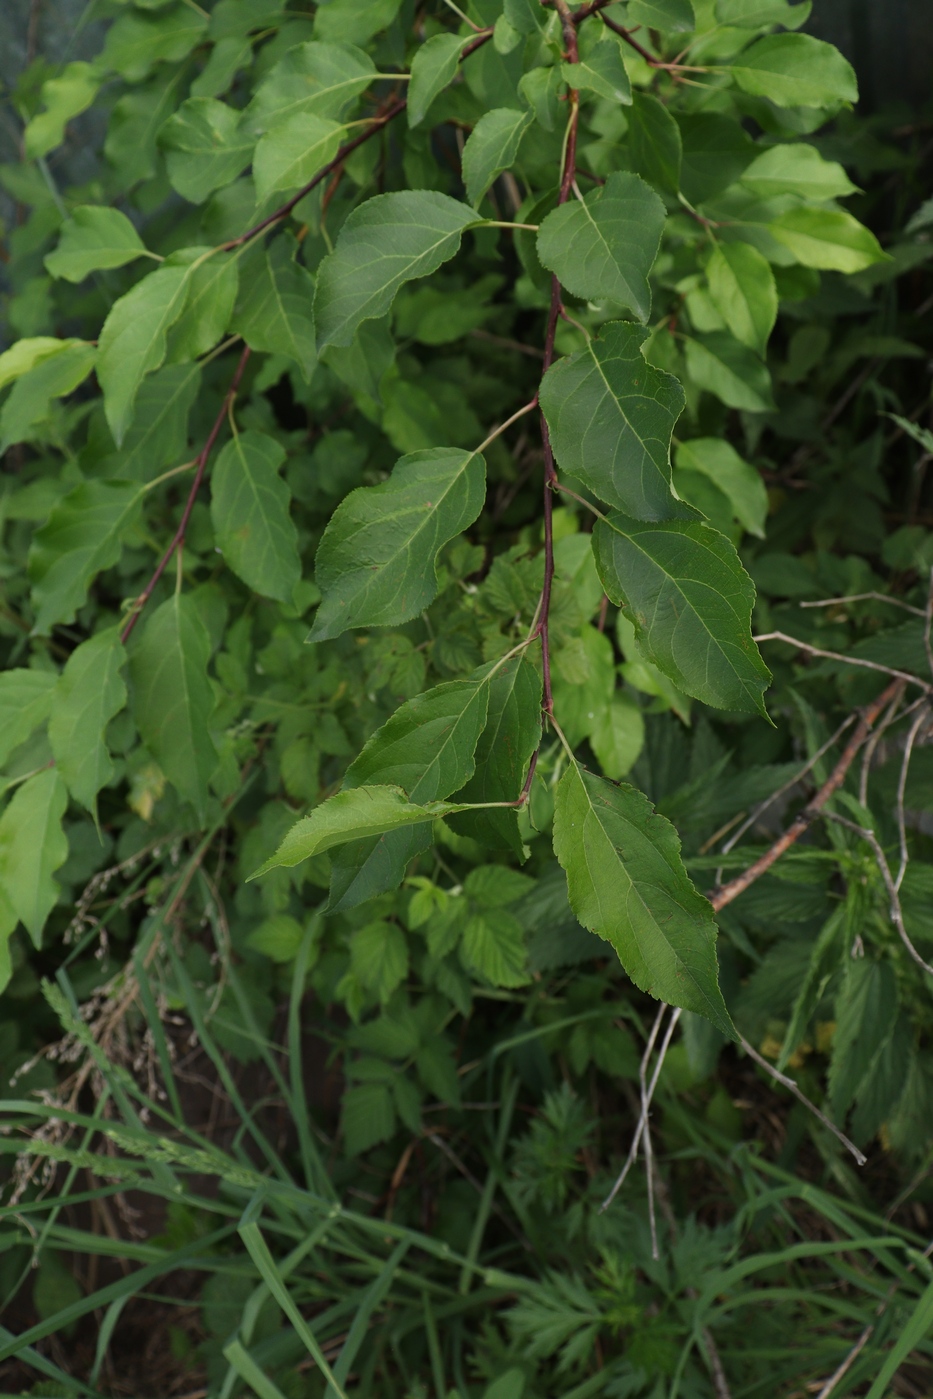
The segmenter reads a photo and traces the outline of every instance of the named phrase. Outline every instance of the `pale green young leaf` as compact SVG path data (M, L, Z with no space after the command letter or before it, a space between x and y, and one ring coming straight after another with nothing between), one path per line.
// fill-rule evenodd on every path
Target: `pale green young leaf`
M713 394L728 406L752 412L768 412L774 409L770 376L767 367L757 354L726 331L713 331L701 337L688 337L684 343L688 373L696 386Z
M28 779L14 793L0 820L0 892L17 917L25 926L34 944L40 947L43 928L59 894L59 887L52 876L68 857L68 842L61 825L68 799L65 783L56 769L49 768Z
M774 275L769 264L759 251L748 243L734 242L718 244L706 268L712 301L735 338L763 356L777 317L778 297Z
M809 35L785 33L761 37L734 60L728 70L741 89L751 95L764 97L783 107L825 107L840 103L852 104L858 100L858 86L853 68L835 47Z
M390 25L399 11L401 0L330 0L326 6L319 6L315 14L315 35L324 40L365 43L376 34Z
M481 803L518 800L532 755L540 743L542 720L541 709L542 675L527 650L503 664L491 678L487 719L476 746L474 775L454 795L454 799L462 802ZM524 856L516 811L504 807L469 811L452 818L451 824L455 830L474 839L488 848L511 851L518 859Z
M211 350L223 336L231 321L239 287L239 260L235 253L219 253L206 261L192 251L177 257L180 265L191 265L187 295L183 309L168 333L165 357L169 364L193 360Z
M808 20L812 7L811 0L802 0L798 3L793 3L789 0L716 0L715 14L718 23L723 25L754 29L768 25L779 24L790 30L798 29Z
M242 113L213 97L195 96L185 101L159 131L158 142L166 154L166 166L172 187L185 199L194 204L203 203L213 191L228 185L240 175L252 160L256 137L241 120Z
M275 868L290 868L313 856L350 841L360 840L430 821L464 809L462 804L439 801L419 804L410 802L402 788L387 785L354 787L337 793L292 827L276 852L251 878L255 878Z
M118 210L104 206L77 206L63 226L58 245L45 259L45 265L51 276L78 283L95 270L117 268L148 254L144 244L129 219Z
M48 358L62 354L68 348L87 343L77 339L62 339L55 337L40 336L20 339L0 355L0 391Z
M728 498L735 516L746 530L760 538L764 537L764 528L768 510L768 497L764 482L756 469L741 458L732 446L722 438L696 438L678 444L675 457L677 469L698 472L709 478Z
M313 113L322 117L340 120L352 104L372 82L376 70L371 58L352 44L311 41L292 48L272 69L260 85L246 112L246 121L257 134L269 129L270 125L297 112Z
M139 82L147 76L154 66L162 62L179 62L203 39L208 23L208 16L198 8L179 3L157 14L142 14L137 11L124 12L108 29L103 51L98 61L100 71L113 70L132 83Z
M384 1005L408 974L409 964L407 941L403 930L397 925L380 919L354 931L350 941L351 970L363 986L377 995Z
M467 140L463 150L462 165L463 178L469 202L476 208L495 179L514 164L522 137L533 119L531 112L504 107L485 112L480 118Z
M638 176L626 173L612 173L603 188L592 191L582 201L574 199L554 210L544 219L537 236L537 252L543 266L552 271L572 294L589 299L607 301L630 308L643 322L649 317L652 300L647 276L656 258L665 217L663 202Z
M470 917L465 926L459 951L461 959L471 971L493 987L514 988L527 984L531 979L527 966L527 953L523 926L516 917L504 909L487 909Z
M843 167L838 162L825 159L815 147L801 142L774 145L761 152L741 174L741 182L761 199L766 200L790 193L816 202L845 197L856 192L857 188L850 180Z
M596 711L590 723L589 740L605 776L616 782L629 772L641 753L645 738L644 718L637 704L628 694L615 694L609 704Z
M66 124L91 106L101 86L102 75L92 63L73 62L66 65L59 75L43 82L40 95L43 109L30 119L25 128L24 137L25 156L29 159L41 158L63 143Z
M573 761L559 784L555 800L554 849L567 876L570 905L582 925L611 943L629 977L642 990L656 998L705 1016L731 1039L735 1033L718 984L716 933L711 906L694 888L684 868L675 827L653 809L647 798L631 786L614 784L588 773Z
M470 40L470 36L464 37L449 33L431 36L416 51L411 64L411 77L408 87L407 119L410 127L416 127L423 122L432 102L449 84L456 74L462 50Z
M211 477L211 515L217 546L229 566L254 592L288 603L301 574L297 531L289 513L291 494L279 472L287 454L279 442L264 433L251 430L237 434L222 450Z
M145 375L161 366L165 356L167 332L183 311L190 285L190 267L174 265L160 268L144 278L114 304L105 320L100 334L97 373L104 397L105 413L116 443L120 446L132 420L136 394Z
M299 111L275 122L261 138L256 146L253 170L258 200L262 202L278 190L288 193L307 184L336 154L345 128L336 122L312 112Z
M342 501L328 523L316 556L316 580L323 594L310 637L314 641L335 637L351 627L393 625L412 619L434 600L438 587L436 560L441 548L474 521L481 510L485 492L485 460L479 453L453 448L438 448L411 453L398 461L389 480L377 486L356 488Z
M592 543L600 576L609 598L625 608L643 653L684 692L719 708L766 715L761 697L771 680L751 635L751 614L756 592L730 541L699 520L670 520L658 523L641 523L616 514L595 524Z
M216 701L207 670L211 649L209 636L196 605L188 595L177 593L155 610L136 632L130 658L133 710L143 742L183 798L191 803L203 823L208 797L208 785L219 761L208 724Z
M71 622L85 599L91 582L99 572L115 563L120 556L124 537L138 517L143 493L138 485L124 481L91 480L78 485L57 503L47 521L34 536L28 557L28 571L32 589L32 603L35 610L35 632L46 636L54 624Z
M786 211L768 224L769 232L804 266L847 273L854 273L888 258L880 246L874 234L846 211L804 207Z
M88 375L94 367L97 356L96 348L86 342L61 342L62 347L59 353L45 357L16 381L0 412L0 454L14 443L29 440L34 430L47 419L52 399L70 394Z
M640 352L649 333L641 327L621 321L604 325L601 336L589 341L586 348L552 366L542 381L540 399L557 462L584 483L600 498L641 519L664 519L676 515L678 507L670 489L670 443L674 424L684 407L684 392L677 379L647 363Z
M549 68L534 68L523 75L519 82L518 90L522 99L529 104L539 124L547 131L555 131L560 113L560 95L563 89L563 80L560 68L554 66ZM553 205L553 197L548 204Z
M281 236L271 242L268 249L256 248L244 262L240 279L240 294L233 313L231 328L242 336L251 349L272 354L285 354L296 362L306 382L310 380L317 358L313 312L314 283L309 273L294 258L294 245Z
M126 704L127 690L120 673L127 657L116 628L97 634L77 647L68 659L53 695L49 729L49 740L58 769L72 796L89 810L96 819L98 792L111 780L115 771L105 739L107 724Z
M635 170L652 184L668 191L676 191L679 187L683 153L681 133L677 123L666 107L655 96L637 90L633 95L632 111L629 115L629 138L632 162Z
M55 673L22 668L4 670L0 675L0 767L4 764L9 756L49 716L56 679Z
M489 666L468 679L444 683L407 702L372 736L345 775L344 788L385 784L401 787L415 803L444 799L469 780L474 770L474 752L485 723L490 692ZM429 823L347 844L333 855L329 906L334 912L355 906L365 899L398 886L410 861L431 845L432 829Z
M576 64L563 63L561 67L562 75L571 88L591 92L611 102L632 105L631 84L624 64L619 40L608 29L604 29L601 41L592 45Z
M360 322L380 317L388 311L400 286L409 280L431 274L459 250L463 230L476 221L475 211L439 192L410 190L373 197L350 213L341 230L334 252L325 258L318 271L315 305L319 349L329 344L349 345Z
M697 24L691 0L630 0L627 15L627 23L657 29L664 32L675 33L693 30Z

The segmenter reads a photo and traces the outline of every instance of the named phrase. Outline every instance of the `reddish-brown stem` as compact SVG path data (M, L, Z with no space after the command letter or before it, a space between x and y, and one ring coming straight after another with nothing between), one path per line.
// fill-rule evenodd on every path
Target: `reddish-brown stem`
M604 24L617 34L631 47L653 68L668 69L677 69L679 65L666 63L652 54L639 43L633 36L632 32L617 22L604 14L600 15Z
M735 899L771 868L780 857L801 837L841 785L858 753L870 736L874 723L903 687L905 682L897 677L861 712L858 724L828 779L786 830L758 860L730 882L710 892L708 897L714 911L718 911Z
M245 346L215 422L196 461L196 471L181 519L173 537L141 594L136 599L131 613L121 635L121 641L125 644L130 636L143 609L147 603L172 557L183 544L190 519L211 453L236 395L251 352L249 347Z
M579 25L580 23L591 15L603 9L614 1L612 0L590 0L590 3L584 5L573 14L573 21L575 25Z

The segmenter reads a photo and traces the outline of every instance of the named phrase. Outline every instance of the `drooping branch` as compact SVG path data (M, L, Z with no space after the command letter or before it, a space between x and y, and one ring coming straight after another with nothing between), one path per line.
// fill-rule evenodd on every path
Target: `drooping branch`
M229 387L212 428L196 461L196 471L181 519L174 535L144 589L135 600L132 611L121 633L121 641L125 644L132 633L143 609L149 600L165 569L178 549L183 546L188 525L210 456L226 417L234 401L251 352L249 347L245 345Z
M899 677L893 680L874 701L863 709L854 731L828 779L786 830L759 859L729 883L711 891L707 896L714 910L718 911L733 901L753 883L770 869L776 862L807 830L842 784L857 755L870 736L876 720L904 687L904 680Z

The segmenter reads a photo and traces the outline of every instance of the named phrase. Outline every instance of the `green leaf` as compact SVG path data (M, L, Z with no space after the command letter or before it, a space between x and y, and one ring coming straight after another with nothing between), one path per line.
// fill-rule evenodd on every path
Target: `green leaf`
M553 131L556 127L560 112L560 95L563 84L561 69L555 66L548 68L534 68L523 75L519 82L518 92L522 98L532 109L539 124L547 131ZM548 211L553 207L556 195L545 195Z
M328 4L319 6L315 15L315 34L326 40L351 40L364 43L374 35L390 25L400 8L401 0L328 0Z
M629 136L632 161L635 170L652 184L670 191L677 191L679 187L682 158L682 141L680 129L670 112L657 98L642 92L635 92L629 120Z
M45 260L45 265L51 276L78 283L95 270L117 268L149 253L129 219L117 209L99 206L77 206L63 226L58 246Z
M205 354L217 344L229 325L238 293L239 280L238 257L236 253L219 253L206 261L193 251L177 256L179 261L191 265L187 296L182 311L169 331L165 358L171 363L188 361Z
M763 480L755 468L743 460L729 443L719 438L697 438L678 444L675 458L678 469L698 472L709 478L728 497L735 515L745 529L759 537L764 538L764 526L768 511L768 496Z
M209 724L216 699L207 671L211 650L210 638L192 597L176 593L153 612L137 633L130 660L134 714L144 743L181 796L193 805L202 824L205 817L209 782L218 764Z
M845 197L857 191L842 166L838 162L825 159L815 147L804 143L787 143L770 147L759 154L744 171L741 176L742 183L761 199L766 200L788 194L816 201L822 201Z
M255 430L238 433L224 448L214 468L211 483L211 515L217 546L228 565L253 591L288 604L301 574L297 531L289 513L291 494L278 472L286 458L285 450L277 440Z
M930 1282L920 1297L907 1320L899 1325L894 1343L885 1356L884 1361L867 1394L865 1399L882 1399L891 1392L888 1387L900 1367L910 1356L913 1351L926 1341L933 1326L933 1282Z
M604 29L601 41L592 45L587 53L576 64L562 63L561 69L564 79L572 88L593 92L609 101L626 105L632 105L632 93L631 84L623 61L620 42L608 29Z
M269 129L272 123L298 112L313 113L322 117L340 120L359 95L372 83L376 70L371 58L352 44L312 41L294 47L274 66L259 87L247 110L246 121L257 134Z
M514 801L519 797L532 755L540 743L542 684L541 674L526 650L500 667L491 680L487 718L476 747L474 776L452 797L457 801L475 803ZM492 849L508 849L518 858L523 858L523 843L520 836L517 811L502 808L467 811L450 819L453 829Z
M462 51L471 38L448 33L431 36L417 49L411 64L411 76L408 88L407 118L410 127L414 128L423 122L434 99L446 88L456 75Z
M78 608L83 604L92 579L102 570L111 566L120 556L124 536L137 519L143 495L140 486L124 481L92 481L81 484L64 496L53 509L46 524L35 534L29 554L28 570L32 588L32 601L36 614L35 631L46 636L53 625L72 621Z
M17 380L0 413L0 454L12 444L28 440L36 428L47 419L52 399L69 394L84 381L95 365L97 354L95 346L79 341L60 342L60 352L45 357Z
M844 1117L889 1039L898 1015L898 996L894 972L890 960L878 961L866 957L846 960L844 977L836 1003L836 1024L828 1082L829 1096L834 1116Z
M627 15L628 23L657 29L667 32L681 32L693 30L696 26L696 21L691 0L630 0Z
M237 178L250 163L256 141L255 135L241 121L242 113L213 97L190 97L159 131L158 143L166 153L166 166L172 187L185 199L194 204L203 203L213 191L228 185Z
M17 789L0 819L0 891L19 920L23 923L37 947L41 945L42 932L48 917L58 898L60 888L52 876L68 857L68 842L61 825L67 805L67 790L60 774L54 769L48 769L30 778Z
M772 412L775 406L771 394L771 380L767 367L758 356L726 331L715 331L703 336L687 338L685 342L686 361L689 375L698 387L712 393L728 406L753 412Z
M569 292L582 298L609 301L629 308L643 321L648 319L652 303L647 276L656 258L665 217L664 205L655 193L637 175L614 173L609 176L603 189L593 191L582 200L572 200L553 211L542 221L537 237L537 252L543 266L555 273Z
M364 320L379 318L389 310L399 287L409 280L431 274L458 251L463 230L476 221L475 211L441 193L423 190L377 195L352 211L342 227L334 252L322 261L318 274L315 304L319 350L328 344L349 345L359 324Z
M409 968L408 948L405 934L399 926L380 919L353 932L350 943L351 969L362 985L379 997L380 1003L385 1004L407 975Z
M707 266L706 272L714 305L736 339L763 356L777 317L778 298L775 280L770 265L757 249L744 242L718 244Z
M514 164L522 136L533 120L532 112L504 107L485 112L476 124L463 149L462 172L468 200L476 208L495 179Z
M121 451L112 458L116 464L110 474L125 480L150 481L165 467L183 462L188 440L188 416L201 386L201 369L196 363L166 366L143 380L137 396L133 421L124 438Z
M66 65L59 75L43 82L40 95L44 110L33 116L26 126L24 134L24 148L27 159L42 158L62 143L68 121L88 109L94 101L101 86L102 75L94 65L84 62L74 62Z
M736 1037L718 985L715 926L710 903L697 893L683 867L678 836L673 826L653 809L646 796L627 785L617 785L588 773L573 761L558 786L555 803L553 848L567 876L570 905L582 925L611 943L629 977L643 992L704 1016L731 1038Z
M684 407L684 392L678 380L644 361L641 349L649 333L641 327L621 321L603 325L601 338L593 338L583 350L552 365L542 381L540 399L557 462L580 480L598 497L641 519L671 519L679 510L670 489L670 442L674 424Z
M101 71L114 70L129 82L136 83L144 79L156 64L162 62L179 62L203 39L209 18L198 9L180 3L157 15L141 14L135 11L123 14L109 27L103 51L98 61Z
M489 666L468 679L441 684L403 705L369 741L346 773L344 788L385 784L401 787L415 803L444 799L470 779L474 769L474 751L486 720L490 691ZM334 911L346 910L379 893L398 886L410 861L429 847L433 840L430 822L346 845L333 855L329 908Z
M105 321L100 335L97 374L104 396L105 413L116 443L120 446L132 420L136 394L145 375L160 367L165 357L168 330L182 313L189 291L191 267L174 265L160 268L146 276L114 304Z
M628 773L638 758L644 745L645 735L644 719L636 702L627 694L615 694L607 707L596 712L590 723L589 734L590 743L605 776L617 781Z
M462 961L478 976L493 987L514 988L527 984L531 979L527 966L527 952L523 926L516 917L503 909L488 909L469 918L464 929L460 950Z
M313 312L314 283L309 273L294 258L294 246L281 236L271 242L268 249L256 249L244 264L240 280L241 288L239 299L234 309L231 328L242 336L251 349L262 352L287 355L297 363L306 382L310 380L317 358Z
M681 137L682 153L680 187L687 200L694 205L698 205L724 191L744 173L754 159L757 147L737 121L718 112L677 113L676 118Z
M877 262L889 260L873 234L846 211L801 207L782 213L767 226L770 232L804 266L847 273L857 272Z
M66 348L86 343L76 339L63 339L45 336L21 339L0 355L0 391L48 358L61 354Z
M704 522L673 520L645 525L618 514L597 522L593 532L593 546L599 573L609 598L625 607L643 651L682 691L716 707L766 715L761 697L771 678L752 639L750 621L756 592L731 543Z
M858 100L858 87L854 69L835 47L808 35L785 33L760 38L733 61L729 70L742 90L754 96L766 97L780 107L827 107L839 103L853 104Z
M812 10L811 0L804 0L800 3L793 3L789 0L716 0L715 14L718 24L755 29L768 25L779 24L788 29L799 29L808 19Z
M0 766L4 765L9 756L49 715L57 676L52 672L24 669L9 669L0 673Z
M386 785L356 787L337 793L292 827L274 855L249 878L254 879L274 868L290 868L313 856L350 841L359 840L434 820L450 813L463 810L462 804L439 801L420 804L410 803L402 788Z
M115 771L105 740L107 724L126 705L127 691L120 672L127 657L116 628L100 633L78 646L68 659L53 696L49 729L49 740L58 769L71 794L97 818L97 793L112 780Z
M411 619L431 603L438 590L436 560L441 548L476 519L482 507L485 491L485 460L479 453L453 448L438 448L408 454L398 461L389 480L377 486L356 488L342 501L326 527L316 558L316 579L323 595L309 639L316 641L334 637L352 627L394 625Z
M348 1156L355 1157L378 1143L389 1140L394 1134L396 1127L396 1116L391 1093L386 1083L373 1082L353 1086L344 1091L341 1103L340 1129Z
M298 111L274 123L256 146L253 169L258 201L263 202L276 191L291 192L307 184L337 153L344 127L313 112Z

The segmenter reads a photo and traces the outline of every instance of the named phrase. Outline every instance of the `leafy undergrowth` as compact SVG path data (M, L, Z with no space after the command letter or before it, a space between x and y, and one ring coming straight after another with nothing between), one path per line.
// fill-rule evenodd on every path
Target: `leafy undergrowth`
M10 346L0 354L0 944L3 1201L0 1211L0 1382L10 1394L277 1399L711 1399L930 1393L933 1286L928 1211L933 1200L931 631L929 123L919 114L856 115L857 75L786 0L472 1L465 16L450 3L102 0L63 69L35 60L6 104L23 156L0 170L12 217L3 245Z

